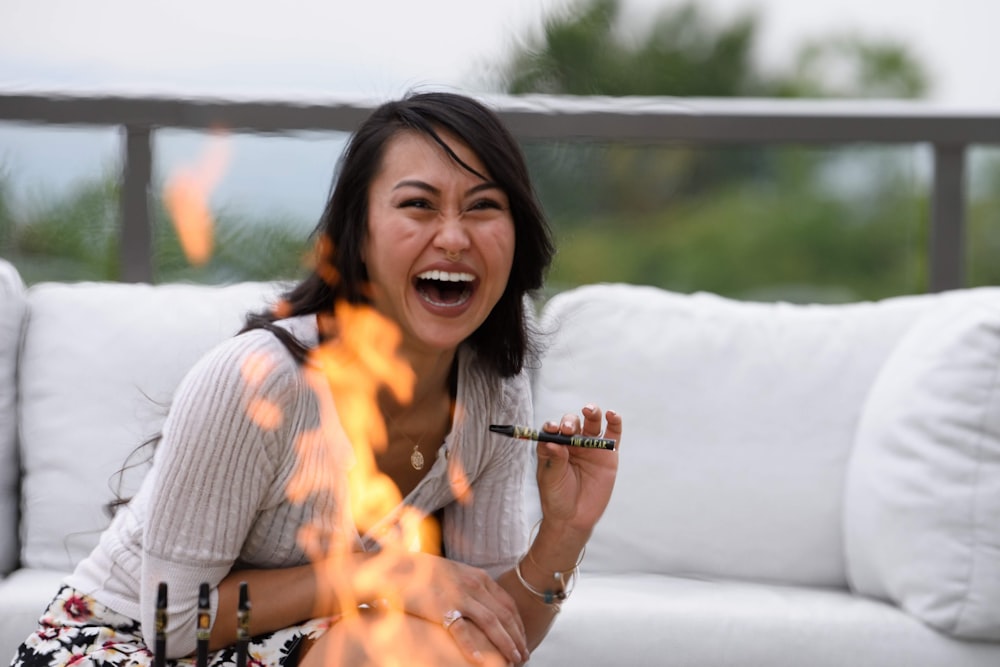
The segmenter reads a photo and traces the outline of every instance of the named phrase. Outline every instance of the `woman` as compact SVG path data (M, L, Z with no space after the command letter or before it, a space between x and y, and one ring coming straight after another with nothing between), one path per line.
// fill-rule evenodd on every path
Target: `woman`
M542 519L528 537L523 498L532 447L488 432L490 423L519 424L531 420L530 389L524 369L530 346L523 297L540 286L554 250L517 144L493 112L466 96L427 92L383 105L364 122L345 149L334 188L317 231L320 259L310 276L288 293L274 312L251 316L243 333L213 350L192 369L177 391L150 471L137 495L118 513L93 553L76 568L14 660L17 667L78 663L149 665L157 636L156 600L160 582L167 584L165 655L176 662L193 661L199 583L207 582L211 591L210 663L235 664L239 589L246 582L252 601L250 660L263 664L507 664L524 662L544 636L569 591L590 532L608 503L617 467L617 453L540 443L535 448ZM590 405L544 428L619 440L622 422L617 414ZM440 532L414 540L410 528L440 518ZM375 488L389 491L389 502L372 503ZM365 350L379 344L389 349L372 359Z

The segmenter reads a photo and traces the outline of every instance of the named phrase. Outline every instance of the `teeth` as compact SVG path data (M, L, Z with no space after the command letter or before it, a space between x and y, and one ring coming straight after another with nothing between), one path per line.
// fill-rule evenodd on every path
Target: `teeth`
M418 279L452 282L471 282L475 280L474 276L468 273L460 272L450 272L435 270L430 270L418 274Z

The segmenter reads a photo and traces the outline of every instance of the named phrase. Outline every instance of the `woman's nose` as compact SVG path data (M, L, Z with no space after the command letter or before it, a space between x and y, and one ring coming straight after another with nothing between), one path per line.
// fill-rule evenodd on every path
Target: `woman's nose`
M466 250L470 244L470 240L469 235L464 223L461 218L460 214L444 214L435 237L435 246L448 253L454 254Z

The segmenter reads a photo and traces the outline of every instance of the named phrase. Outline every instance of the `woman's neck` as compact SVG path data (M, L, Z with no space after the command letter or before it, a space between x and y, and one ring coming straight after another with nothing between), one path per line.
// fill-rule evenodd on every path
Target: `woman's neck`
M425 353L417 354L403 348L399 353L413 371L414 379L412 398L406 405L396 406L382 406L391 412L405 412L420 407L425 401L441 396L443 392L450 394L453 374L453 367L456 362L457 350L442 351L429 354Z
M401 415L419 407L425 400L429 402L435 397L440 397L444 391L454 399L454 367L458 353L456 348L444 350L432 349L408 343L404 340L397 352L397 356L405 362L413 372L414 382L411 399L402 404L391 398L382 397L379 402L384 415ZM339 334L340 321L333 315L316 314L320 341L335 339Z

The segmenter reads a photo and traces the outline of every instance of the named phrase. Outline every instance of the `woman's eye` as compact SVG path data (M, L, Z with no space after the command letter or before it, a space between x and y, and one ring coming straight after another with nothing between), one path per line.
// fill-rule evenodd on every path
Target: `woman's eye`
M431 208L430 204L426 199L409 199L404 201L400 203L400 208L408 208L429 209Z
M501 205L498 201L490 199L481 199L474 202L470 208L471 210L502 209Z

